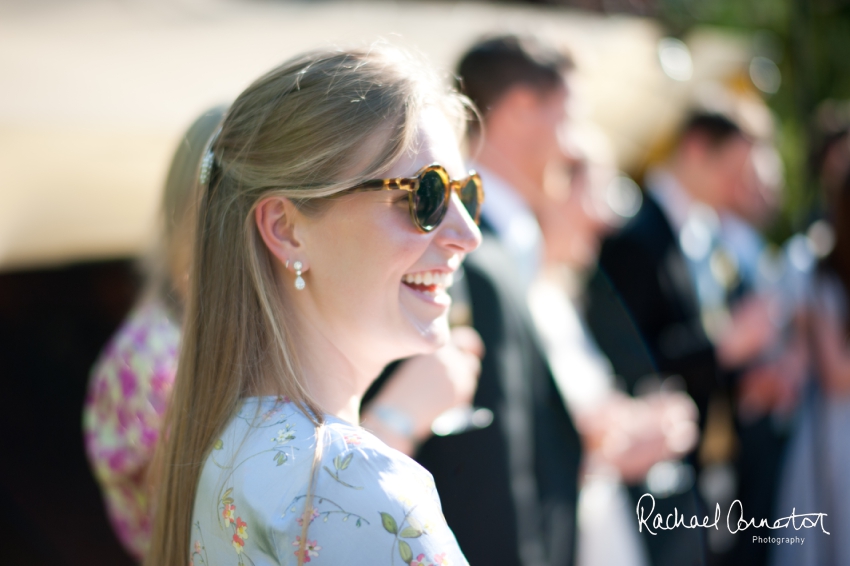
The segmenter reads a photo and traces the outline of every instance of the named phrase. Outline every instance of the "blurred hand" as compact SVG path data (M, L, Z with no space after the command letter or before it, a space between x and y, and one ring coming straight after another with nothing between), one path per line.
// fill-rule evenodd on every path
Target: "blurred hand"
M471 404L476 390L484 348L483 342L477 332L470 327L461 326L452 329L450 342L433 354L417 356L404 361L387 381L369 407L386 406L409 417L413 426L413 439L402 439L387 427L367 409L362 418L363 425L372 430L389 445L409 454L413 451L414 443L423 441L430 436L432 423L436 417L451 408Z
M771 315L771 300L764 296L754 295L745 299L733 310L731 323L717 346L717 354L721 365L727 368L732 368L742 365L758 356L772 345L778 338L778 329Z
M634 484L643 480L651 467L661 461L680 458L696 446L699 434L697 423L698 412L696 406L687 394L667 392L634 398L620 394L612 395L611 399L593 411L581 415L577 422L591 456L617 469L625 483Z
M779 358L755 368L742 375L737 388L737 411L740 418L745 421L752 421L772 412L788 414L792 411L800 397L808 366L808 357L801 339L798 344L790 344Z

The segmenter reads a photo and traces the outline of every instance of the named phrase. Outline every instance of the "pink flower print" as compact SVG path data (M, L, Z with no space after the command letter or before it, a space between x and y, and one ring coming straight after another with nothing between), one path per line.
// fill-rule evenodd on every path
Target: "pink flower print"
M446 553L442 553L434 556L434 561L435 565L444 566L450 566L450 562L446 556Z
M144 410L139 407L135 412L134 420L137 426L140 430L140 434L147 424L149 420Z
M157 440L159 435L159 431L154 428L144 427L140 439L142 444L147 447L153 447Z
M201 552L201 547L200 542L196 540L194 543L194 552L200 554Z
M361 443L361 439L359 435L352 433L354 434L348 435L344 435L344 440L346 444L353 445L360 445Z
M310 562L312 557L318 557L319 551L323 548L317 544L317 540L310 541L308 538L305 543L304 554L304 562ZM296 540L291 544L300 549L301 541L300 536L296 536ZM298 557L300 550L297 550L293 553Z
M153 373L150 383L152 392L160 394L165 393L170 389L174 379L175 373L174 368L169 364L160 364Z
M119 405L116 410L116 414L119 426L122 432L126 431L132 423L132 419L127 410L123 405Z
M222 511L222 515L225 520L225 523L231 523L231 524L235 522L234 515L235 509L235 505L231 504L225 504L224 510Z
M322 549L318 545L316 540L312 541L308 540L306 545L305 556L308 562L310 557L318 557L319 553L318 551Z
M108 462L109 468L113 471L118 471L123 469L126 461L126 455L125 451L121 449L118 449L111 452L108 457Z
M410 562L410 566L427 566L425 562L425 554L419 554L415 559Z
M236 522L236 534L243 540L248 538L247 527L247 523L240 518L242 517L237 517Z
M265 412L262 418L264 421L268 420L274 416L278 415L283 408L282 405L286 404L291 402L287 396L278 396L272 408Z
M165 411L170 395L176 370L173 364L162 364L154 373L150 382L150 390L147 396L148 401L157 415L162 415Z
M312 515L310 518L310 523L311 523L320 515L319 511L315 508L314 507L312 511ZM305 516L306 518L306 508L305 511L304 515L298 518L297 522L299 526L303 526L304 518Z
M129 333L129 334L133 341L137 349L145 348L147 336L147 329L143 325L133 328Z
M237 553L237 554L241 554L244 548L245 544L244 540L237 535L239 534L234 534L232 540L232 544Z
M121 385L122 393L125 399L131 397L135 394L137 386L137 378L131 369L123 366L119 372L119 381Z

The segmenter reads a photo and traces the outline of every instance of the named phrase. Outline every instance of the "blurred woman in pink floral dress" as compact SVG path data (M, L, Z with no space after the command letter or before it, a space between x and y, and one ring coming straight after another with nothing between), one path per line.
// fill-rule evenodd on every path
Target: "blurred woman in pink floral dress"
M136 558L141 560L149 544L150 532L149 490L146 475L160 431L163 416L169 401L177 364L181 321L186 292L190 249L195 218L199 165L211 137L222 121L225 106L208 110L195 121L183 137L173 158L166 182L161 209L158 244L145 264L146 288L140 300L102 352L92 370L83 415L83 424L87 454L94 473L101 487L110 520L122 544Z

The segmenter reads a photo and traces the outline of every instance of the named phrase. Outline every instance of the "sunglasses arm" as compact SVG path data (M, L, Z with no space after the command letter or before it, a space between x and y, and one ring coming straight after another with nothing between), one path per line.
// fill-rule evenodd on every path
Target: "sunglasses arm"
M367 181L350 189L351 192L357 192L381 190L402 190L412 192L416 191L416 178L395 178L393 179L379 179Z

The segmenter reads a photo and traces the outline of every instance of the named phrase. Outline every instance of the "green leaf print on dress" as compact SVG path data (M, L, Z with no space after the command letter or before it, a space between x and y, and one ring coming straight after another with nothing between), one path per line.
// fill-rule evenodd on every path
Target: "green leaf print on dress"
M391 553L390 564L395 564L395 548L398 547L398 555L404 564L414 566L450 566L446 553L435 554L433 559L429 561L424 552L414 556L411 545L412 539L417 539L427 534L430 527L424 526L413 516L415 505L405 514L400 521L396 521L392 514L385 512L379 512L382 526L386 531L394 536Z
M326 466L322 468L336 481L342 485L357 490L362 490L363 486L354 486L344 481L340 478L341 472L347 469L351 463L354 453L350 452L344 458L341 454L336 456L333 461L334 467L336 471L333 471Z

